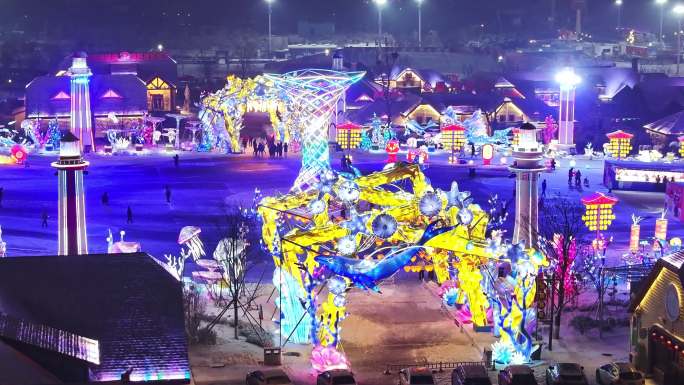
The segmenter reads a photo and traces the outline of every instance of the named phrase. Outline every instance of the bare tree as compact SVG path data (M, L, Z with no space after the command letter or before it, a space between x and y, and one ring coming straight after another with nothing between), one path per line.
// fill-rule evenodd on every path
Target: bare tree
M392 99L390 83L392 69L398 58L399 54L395 51L390 52L390 46L387 38L383 41L378 41L379 52L378 53L377 68L381 78L381 83L386 110L387 119L386 122L388 128L391 128L392 114Z
M576 298L579 293L579 289L577 285L575 259L578 250L586 244L584 237L586 233L586 229L582 220L583 207L578 203L567 198L558 196L542 206L539 229L538 246L551 262L551 297L552 304L550 308L552 318L550 334L556 339L560 339L560 326L563 313L567 305ZM549 344L551 350L552 342L550 337Z
M238 339L239 329L240 310L242 310L242 316L248 323L261 344L268 343L262 337L265 333L260 321L255 319L250 310L261 295L260 289L264 271L256 284L250 285L247 280L248 273L257 264L249 263L250 235L254 233L254 222L238 207L228 207L223 221L217 224L222 236L213 254L213 258L218 262L221 267L224 280L227 286L228 304L224 306L217 316L207 327L209 331L216 325L229 309L233 310L234 339Z

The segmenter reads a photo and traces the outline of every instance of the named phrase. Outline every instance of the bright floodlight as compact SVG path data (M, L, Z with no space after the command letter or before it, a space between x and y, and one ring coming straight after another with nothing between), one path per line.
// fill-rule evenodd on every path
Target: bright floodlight
M265 0L266 3L271 4L276 0Z
M581 78L570 68L565 68L560 72L556 75L555 80L560 84L561 88L566 89L570 89L575 87L581 82Z
M655 3L659 5L663 5L663 4L667 3L667 0L655 0Z
M374 0L374 1L379 7L384 6L387 2L387 0Z
M623 2L622 0L615 0L615 5L620 6L624 3Z
M679 4L675 6L674 6L673 10L672 10L675 14L680 16L684 14L684 5L680 4Z
M417 4L418 3L420 6L420 3L421 5L424 0L415 0Z

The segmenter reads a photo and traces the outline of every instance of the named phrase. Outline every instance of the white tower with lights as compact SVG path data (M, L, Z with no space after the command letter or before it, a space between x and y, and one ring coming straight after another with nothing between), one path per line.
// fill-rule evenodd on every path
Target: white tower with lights
M516 190L515 223L513 238L513 244L524 242L528 247L536 244L538 236L538 174L545 169L541 165L543 146L537 142L536 136L537 130L533 124L525 123L521 126L518 144L513 146L513 155L515 162L513 166L509 167L510 171L516 174Z
M58 255L77 255L88 254L83 176L83 172L90 163L82 158L80 141L72 132L66 131L63 135L60 142L60 152L58 161L52 163L52 167L58 170L59 184L58 221L59 226Z
M92 73L87 64L87 55L84 53L76 53L72 59L72 64L68 71L70 78L71 93L70 97L71 101L70 118L70 130L80 141L81 149L90 150L94 150L94 141L91 105L89 87L89 81Z
M575 147L574 140L575 106L575 97L577 85L581 82L581 78L570 68L566 68L556 75L556 80L559 84L560 88L559 102L558 137L558 149L567 151Z

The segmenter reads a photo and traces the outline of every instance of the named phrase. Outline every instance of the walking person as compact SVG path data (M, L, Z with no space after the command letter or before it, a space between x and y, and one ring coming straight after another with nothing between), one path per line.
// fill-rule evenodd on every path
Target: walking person
M286 142L284 142L283 146L284 152L284 156L287 157L288 151L288 143Z
M43 228L47 228L48 226L48 221L47 223L48 217L48 215L46 210L43 210L41 217L42 218L41 227Z
M165 193L166 203L171 203L171 191L169 186L167 185L165 185Z
M103 205L108 206L109 202L109 197L107 192L104 192L101 198L101 201Z
M572 185L572 181L574 174L574 169L575 168L571 167L568 172L568 185Z
M579 188L581 188L581 181L582 181L581 177L582 175L580 170L578 169L575 173L575 186Z
M133 223L133 213L131 208L130 205L129 205L127 209L127 223Z
M546 195L547 183L545 178L542 182L542 194L541 194L543 198Z
M177 169L179 166L179 156L180 155L176 154L173 157L174 165Z

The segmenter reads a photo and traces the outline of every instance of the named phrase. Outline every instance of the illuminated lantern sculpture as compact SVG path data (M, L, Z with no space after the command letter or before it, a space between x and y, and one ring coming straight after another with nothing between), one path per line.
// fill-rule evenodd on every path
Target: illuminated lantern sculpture
M512 146L516 146L519 142L520 136L520 130L518 127L514 127L511 131L513 135L511 143Z
M599 192L597 192L587 197L580 199L584 205L586 210L582 218L588 229L596 232L596 242L600 242L601 238L601 231L607 230L607 229L615 218L613 211L613 206L618 202L617 198L609 196ZM600 245L595 244L595 247Z
M399 143L397 140L393 139L389 140L385 148L385 150L388 154L387 163L393 163L397 162L397 155L400 149Z
M441 128L441 138L444 149L451 152L449 159L449 163L457 163L457 159L456 152L461 150L465 143L465 127L458 125L449 125Z
M486 144L482 146L482 151L483 164L486 165L490 165L492 160L494 156L494 149L493 145L489 144Z
M631 142L633 135L620 130L606 134L608 135L605 135L609 138L608 149L612 157L620 159L626 157L632 149Z
M665 241L667 236L668 220L664 217L665 213L663 212L662 217L656 220L654 237L655 239L654 247L656 250L660 247L659 245L660 241Z
M348 87L363 78L365 72L339 72L335 71L306 69L282 74L268 74L264 77L273 83L276 89L285 94L287 99L303 111L307 125L302 130L302 166L298 176L293 186L293 190L302 191L312 188L318 183L318 177L330 169L330 165L327 130L330 118L338 102Z
M684 157L684 136L680 136L679 138L678 136L679 146L679 155L682 157Z
M22 164L26 161L28 154L26 150L22 145L16 144L14 145L13 145L10 151L12 161L16 163L17 164Z
M576 88L581 82L581 78L576 74L572 68L565 68L556 75L556 80L559 84L560 88L559 102L558 139L558 147L563 150L567 150L574 147L575 100Z
M641 217L636 216L632 213L632 223L630 231L630 235L629 248L631 252L637 252L639 248L640 234L640 224L639 224L642 219Z
M337 142L340 147L344 150L353 149L358 147L361 141L361 126L355 124L350 122L348 122L337 126Z

